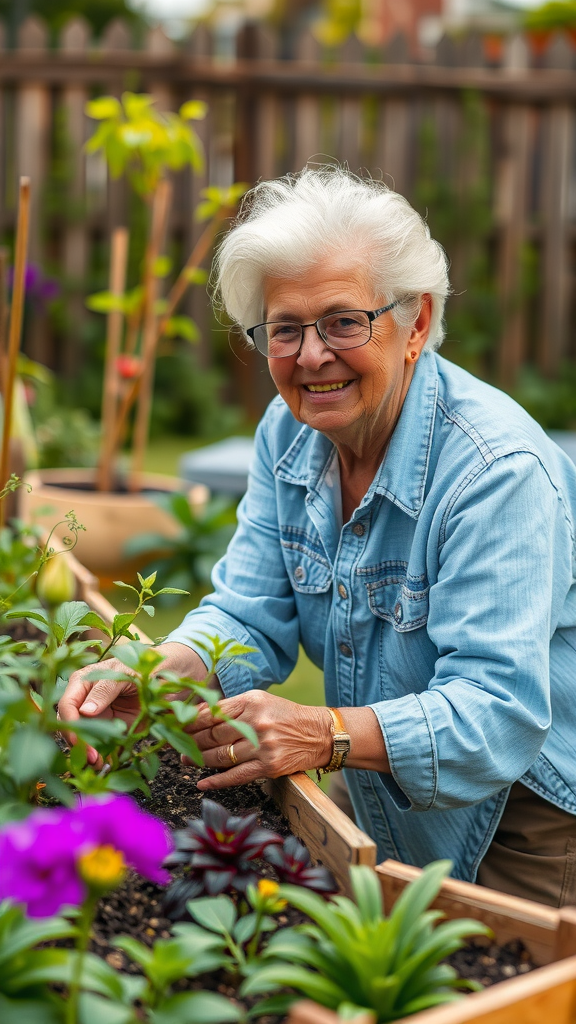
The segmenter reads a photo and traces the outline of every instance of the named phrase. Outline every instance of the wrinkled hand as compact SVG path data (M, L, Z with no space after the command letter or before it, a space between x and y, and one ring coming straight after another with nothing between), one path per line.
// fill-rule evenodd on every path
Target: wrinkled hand
M137 687L132 682L107 679L87 679L100 669L131 675L130 670L115 658L102 662L85 666L72 674L58 705L58 715L63 722L72 723L81 717L110 719L119 717L130 727L140 711ZM202 679L206 672L205 666L197 654L185 645L177 643L169 643L157 646L156 650L165 657L159 668L160 671L171 671L183 676ZM102 767L102 759L95 749L87 746L87 761L97 768ZM63 733L69 742L73 744L77 741L74 733L68 730Z
M258 750L235 729L233 723L223 722L212 715L208 706L203 704L195 721L187 730L192 733L203 754L205 765L222 771L199 782L198 788L204 790L216 789L244 784L263 777L273 778L327 764L332 754L331 720L326 708L305 706L260 690L252 690L240 695L220 700L219 706L226 715L250 724L258 735L259 745ZM184 763L192 763L189 759L183 758Z

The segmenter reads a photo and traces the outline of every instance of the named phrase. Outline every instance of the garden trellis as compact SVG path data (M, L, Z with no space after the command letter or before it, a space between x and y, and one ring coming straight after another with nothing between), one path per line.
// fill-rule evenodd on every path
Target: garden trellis
M576 156L574 121L576 98L575 47L568 35L554 36L543 53L534 54L528 37L512 36L497 42L472 35L456 40L445 37L419 61L408 54L403 38L391 40L383 53L368 50L352 37L337 53L325 54L308 31L289 41L267 25L241 25L232 44L217 30L199 26L187 41L176 47L158 28L150 33L142 49L134 49L127 26L116 20L95 43L84 21L75 18L64 27L56 47L49 49L46 27L34 17L22 24L15 49L2 51L0 62L0 231L8 239L15 225L16 185L19 175L30 174L35 180L29 256L66 281L68 318L50 337L39 314L28 332L28 354L73 376L81 358L76 329L83 317L88 273L112 230L124 223L128 206L125 184L108 180L101 159L82 148L90 130L84 110L86 99L104 93L119 95L126 89L151 92L160 109L175 109L192 97L208 101L209 115L199 128L207 155L204 175L177 174L169 233L188 252L203 229L191 217L203 187L267 178L300 168L307 159L332 157L379 176L413 200L418 188L423 126L433 125L438 155L437 177L466 199L483 180L488 186L488 213L473 242L487 252L499 293L501 317L494 364L498 381L511 387L521 366L529 359L545 374L555 374L576 352L571 285L575 270ZM271 385L255 356L244 354L232 364L238 391L249 413L257 417L271 393ZM460 150L470 91L478 97L485 119L486 149L483 166ZM54 140L63 123L66 140L66 204L48 213L41 208L53 172ZM210 363L210 314L204 290L195 289L190 310L202 330L201 360ZM457 292L467 288L466 274L461 280L462 243L450 254Z

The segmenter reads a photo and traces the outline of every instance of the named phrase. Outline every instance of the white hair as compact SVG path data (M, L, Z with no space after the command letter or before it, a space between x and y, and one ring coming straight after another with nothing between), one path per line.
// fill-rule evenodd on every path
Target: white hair
M219 247L214 268L215 290L228 314L243 330L265 320L263 285L267 277L298 279L327 258L345 254L349 261L364 266L368 282L374 287L375 303L400 302L391 312L398 326L412 327L417 319L423 294L428 293L432 296L432 316L426 348L437 349L444 338L443 313L446 298L450 291L447 257L440 244L432 239L427 224L403 197L379 181L360 178L337 166L325 165L257 184L244 198L237 221Z

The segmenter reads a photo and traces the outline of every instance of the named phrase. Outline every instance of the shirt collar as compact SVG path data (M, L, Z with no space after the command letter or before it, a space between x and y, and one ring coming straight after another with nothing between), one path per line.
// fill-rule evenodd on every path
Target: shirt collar
M438 391L438 375L436 359L432 353L424 352L419 360L385 457L368 492L362 502L365 507L375 494L383 494L414 518L418 518L424 499ZM334 446L327 437L304 425L288 449L274 467L275 476L286 482L306 486L308 490L318 490Z

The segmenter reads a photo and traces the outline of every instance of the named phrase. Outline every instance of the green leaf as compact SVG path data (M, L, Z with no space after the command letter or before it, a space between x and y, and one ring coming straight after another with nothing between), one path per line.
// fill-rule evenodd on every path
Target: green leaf
M62 1018L61 1009L45 1000L10 999L0 993L0 1021L4 1024L62 1024Z
M215 897L202 897L188 901L187 908L192 917L201 925L211 931L224 935L231 934L237 917L237 911L231 899L226 896L217 896Z
M109 625L96 613L90 610L83 618L80 625L85 625L91 628L95 628L103 632L110 637L112 634Z
M247 1015L248 1019L265 1015L275 1015L280 1016L283 1020L285 1015L293 1004L299 997L293 994L278 994L262 1000L250 1009Z
M293 988L330 1009L336 1009L340 1003L347 1000L347 994L340 986L316 973L301 967L283 963L266 965L249 976L243 983L240 989L240 996L251 995L272 990L278 987L288 987Z
M361 915L362 923L367 924L379 920L382 916L383 911L381 886L378 877L373 870L365 865L353 865L350 869L350 878L355 900Z
M172 337L180 337L192 343L198 342L200 338L200 333L197 325L190 317L184 316L173 316L166 321L163 328L165 336Z
M140 768L145 777L148 781L152 781L158 772L160 765L160 760L157 754L152 751L140 760Z
M124 312L124 300L122 295L117 295L109 291L103 291L98 293L94 293L86 298L85 304L88 309L95 312L106 314L113 312Z
M8 749L8 756L13 777L18 785L36 780L49 771L58 752L58 748L52 739L31 726L24 726L15 730L11 737Z
M190 757L197 765L203 765L203 759L201 751L193 737L183 732L178 731L170 727L163 722L157 722L150 728L151 735L160 740L163 740L180 753Z
M87 604L82 601L73 601L69 602L65 602L57 607L54 617L54 624L58 625L62 628L63 634L60 643L66 641L73 633L77 632L84 618L89 611Z
M41 623L48 629L50 625L50 621L44 612L40 611L27 611L24 613L21 611L17 611L13 612L9 612L5 614L5 619L20 619L24 617L28 620Z
M87 102L84 108L88 116L94 119L102 119L115 118L121 116L121 107L119 102L115 97L109 96L103 96Z
M206 283L208 279L208 273L205 269L197 267L190 267L183 270L182 275L188 283L201 285Z
M83 739L89 743L100 740L105 742L119 740L127 732L127 726L125 722L117 718L108 720L96 718L94 719L83 718L72 722L61 722L61 728L73 731Z
M137 1024L138 1018L133 1008L120 1005L93 993L83 992L79 998L79 1024Z
M243 1010L228 999L216 993L199 991L195 992L180 993L172 996L165 1000L156 1011L151 1011L151 1021L155 1024L223 1024L240 1021L243 1016Z
M150 618L154 617L155 613L155 609L153 605L144 604L141 610L146 613Z
M204 119L209 108L205 102L198 100L192 100L186 102L180 107L179 112L180 117L184 120L197 120Z
M172 269L173 265L173 261L166 255L161 255L156 258L153 265L153 272L154 276L162 278L168 275Z
M106 778L107 787L115 792L125 793L129 793L133 792L137 789L145 789L148 796L149 790L142 778L139 772L134 769L127 768L111 772Z
M132 625L135 617L134 613L119 613L114 616L112 627L113 633L115 636L120 634L123 630Z

